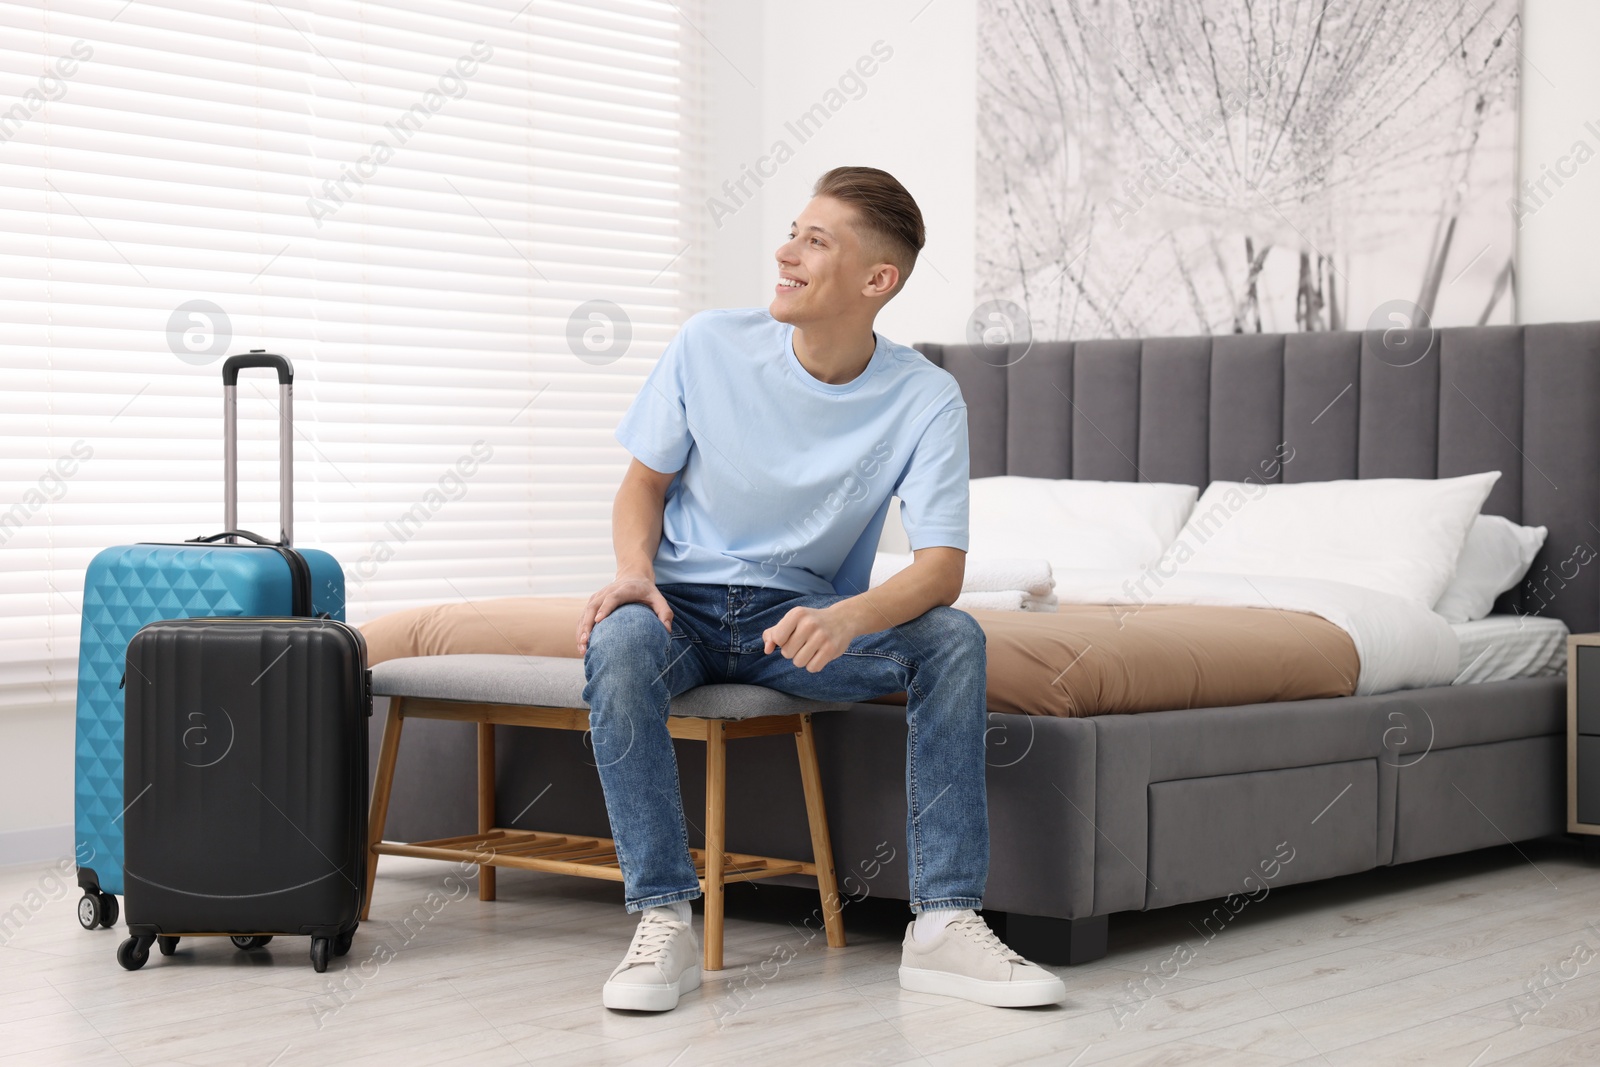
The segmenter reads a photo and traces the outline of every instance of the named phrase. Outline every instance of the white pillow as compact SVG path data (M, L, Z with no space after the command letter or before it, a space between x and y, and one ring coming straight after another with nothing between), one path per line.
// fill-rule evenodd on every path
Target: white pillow
M1402 596L1431 608L1449 584L1469 528L1500 473L1495 471L1447 479L1371 479L1279 484L1247 482L1213 482L1202 495L1163 563L1180 565L1184 570L1329 579Z
M1197 487L1183 484L1099 481L1001 476L973 479L970 484L969 553L972 557L1047 559L1054 569L1136 569L1157 561L1184 524L1199 494Z
M1478 620L1489 614L1497 597L1517 585L1526 574L1547 536L1547 528L1521 526L1501 516L1478 515L1470 528L1452 580L1434 606L1434 610L1449 622L1456 623Z

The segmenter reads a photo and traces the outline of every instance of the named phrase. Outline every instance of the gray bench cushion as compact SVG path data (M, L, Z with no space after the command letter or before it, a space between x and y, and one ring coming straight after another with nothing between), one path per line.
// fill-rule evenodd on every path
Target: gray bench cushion
M392 659L372 667L373 695L431 698L467 702L565 708L587 708L582 696L586 680L583 660L574 658L486 654L456 654ZM844 709L848 704L813 701L760 686L737 684L711 684L692 689L674 698L670 710L672 715L722 719L735 719Z

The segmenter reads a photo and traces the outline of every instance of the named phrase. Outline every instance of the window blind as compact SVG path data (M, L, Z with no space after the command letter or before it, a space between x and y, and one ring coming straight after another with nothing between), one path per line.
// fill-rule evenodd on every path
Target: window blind
M702 181L696 7L687 0L444 2L440 0L136 0L119 10L110 0L0 2L0 322L4 383L0 398L0 706L73 701L83 573L96 551L121 543L181 540L222 530L221 357L258 348L288 356L295 365L295 543L330 550L345 568L351 622L427 602L587 591L610 578L609 502L628 458L610 432L668 339L702 299L697 189ZM240 375L240 526L277 535L276 383L261 371Z

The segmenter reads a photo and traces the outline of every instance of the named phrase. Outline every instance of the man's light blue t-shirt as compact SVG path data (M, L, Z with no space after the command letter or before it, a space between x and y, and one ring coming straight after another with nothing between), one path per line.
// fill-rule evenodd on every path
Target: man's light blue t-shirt
M864 592L890 499L900 496L902 521L913 550L938 546L967 549L969 456L965 405L955 379L915 350L877 335L875 351L863 372L845 384L826 384L807 372L793 351L793 326L775 320L765 308L708 310L692 316L670 343L615 431L616 438L641 462L660 473L678 472L666 495L662 536L654 561L656 582L765 586L812 594Z

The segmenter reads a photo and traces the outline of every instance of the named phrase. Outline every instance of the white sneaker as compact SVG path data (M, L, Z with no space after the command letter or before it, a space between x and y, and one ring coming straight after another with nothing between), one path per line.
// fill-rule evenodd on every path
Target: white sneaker
M643 912L627 955L612 973L603 988L603 1003L606 1008L642 1011L667 1011L676 1007L681 995L699 987L701 983L700 950L690 924L677 919L671 909L651 908Z
M975 912L968 910L950 922L937 937L924 943L914 940L914 921L907 928L899 974L900 987L912 991L957 997L986 1005L1002 1007L1026 1007L1058 1003L1067 996L1063 982L1048 971L1029 962L1005 945Z

